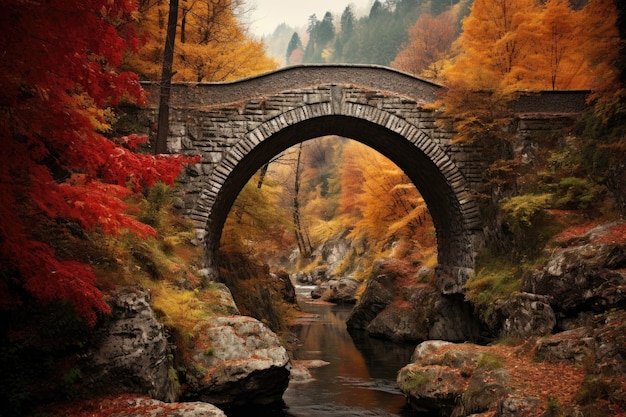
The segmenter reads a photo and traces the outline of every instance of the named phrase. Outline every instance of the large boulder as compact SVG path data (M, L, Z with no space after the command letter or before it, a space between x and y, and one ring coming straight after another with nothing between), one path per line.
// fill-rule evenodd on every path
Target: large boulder
M211 317L199 330L197 338L187 354L189 361L187 365L185 399L207 402L226 408L244 406L254 404L269 404L279 402L289 382L288 356L286 351L275 334L261 322L253 318L244 316Z
M327 295L326 301L339 304L355 304L357 300L355 296L360 285L360 281L352 277L346 277L335 281L331 281Z
M566 362L580 366L589 367L594 374L612 376L626 374L626 311L618 310L595 317L593 322L586 326L558 333L541 338L536 341L535 358L541 360Z
M348 328L366 330L370 335L395 341L418 342L430 339L441 339L451 341L475 340L479 336L480 330L471 310L471 306L460 296L443 296L434 285L427 283L415 283L413 278L401 275L407 268L402 268L399 260L380 260L375 265L371 279L367 282L365 290L347 321ZM412 282L409 286L406 282Z
M396 341L423 341L429 338L429 333L433 317L436 312L432 308L435 302L434 299L439 297L438 291L432 286L426 285L422 285L417 287L402 289L405 294L406 301L401 302L397 300L391 303L378 313L366 327L367 333L373 336L384 338Z
M149 302L150 296L149 292L139 287L119 289L109 300L112 312L106 323L98 332L102 336L96 343L96 348L89 352L85 361L85 385L89 390L105 391L113 389L117 392L125 392L150 395L157 399L170 402L176 399L174 384L169 376L170 362L168 358L168 345L162 324L158 322Z
M496 408L501 401L508 393L506 382L509 377L508 372L500 366L497 359L493 356L467 345L457 345L440 341L426 341L417 346L411 358L412 363L402 368L398 373L397 382L402 392L408 397L408 401L412 408L419 412L437 413L441 415L465 415L485 412Z
M387 261L377 261L372 269L372 274L367 282L365 290L347 320L347 324L348 328L364 330L377 315L394 300L396 293L394 282L397 278L399 274L392 268L393 262Z
M583 310L587 310L599 313L614 308L623 308L626 304L626 271L626 245L620 239L613 240L611 234L621 226L614 224L607 224L593 229L583 237L567 243L568 247L554 251L543 268L527 272L522 279L522 291L551 296L552 307L565 315L570 315Z

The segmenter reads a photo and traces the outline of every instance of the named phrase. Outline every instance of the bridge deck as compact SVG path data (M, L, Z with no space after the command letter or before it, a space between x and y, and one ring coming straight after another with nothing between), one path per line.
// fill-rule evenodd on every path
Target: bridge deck
M434 102L437 98L435 94L442 86L384 66L366 65L304 65L288 67L256 76L230 82L208 83L172 83L171 107L198 107L237 102L253 98L267 96L285 91L321 85L340 84L361 86L374 90L392 92L422 101L426 98L428 102ZM150 107L158 107L158 83L143 83L143 87L149 93Z

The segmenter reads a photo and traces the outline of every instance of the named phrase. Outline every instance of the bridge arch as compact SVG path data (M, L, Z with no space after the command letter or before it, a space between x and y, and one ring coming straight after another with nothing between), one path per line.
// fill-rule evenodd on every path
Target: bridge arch
M335 135L359 141L384 155L404 171L421 193L427 205L436 229L438 250L437 283L443 293L462 293L462 286L473 270L475 251L481 236L481 224L477 206L463 174L455 162L433 138L433 134L401 117L381 108L362 103L348 102L339 99L341 86L331 85L331 101L307 104L286 110L251 129L232 146L211 172L191 211L192 219L205 225L206 265L212 267L218 252L222 229L227 216L237 196L245 184L254 173L273 157L284 150L303 141L329 135Z

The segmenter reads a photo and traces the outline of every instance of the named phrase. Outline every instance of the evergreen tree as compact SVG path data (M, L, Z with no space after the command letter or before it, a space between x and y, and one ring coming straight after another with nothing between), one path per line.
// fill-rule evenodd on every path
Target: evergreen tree
M354 36L356 24L356 19L351 5L348 5L344 10L341 17L341 22L340 33L337 35L335 43L335 62L346 62L344 55L344 50L346 43Z
M315 14L309 18L309 25L307 31L309 34L309 39L304 54L303 62L310 63L318 63L327 62L331 59L332 55L331 51L325 50L335 38L335 31L333 21L334 19L332 13L326 12L322 21L318 20Z
M303 58L303 62L307 63L311 63L315 62L316 57L317 53L316 48L316 42L317 34L320 23L315 13L309 17L307 29L307 33L309 34L309 39L306 46ZM319 55L321 56L321 52Z
M327 44L333 40L335 36L335 31L333 22L334 20L332 13L326 12L323 19L320 23L318 29L316 42L319 44L320 48L324 48Z
M370 21L379 17L383 14L384 10L383 4L378 0L376 0L373 4L370 10L369 17Z
M295 50L303 50L303 45L301 40L297 32L293 32L293 34L289 42L286 53L286 64L288 65L292 64L291 60L290 59Z

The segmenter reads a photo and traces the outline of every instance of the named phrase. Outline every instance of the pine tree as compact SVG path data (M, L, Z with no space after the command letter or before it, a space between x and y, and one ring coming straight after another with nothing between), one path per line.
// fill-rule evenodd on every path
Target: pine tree
M292 54L293 55L296 50L302 50L303 46L300 38L297 32L293 32L293 34L289 42L286 53L286 61L287 65L293 64L295 63L291 61Z

